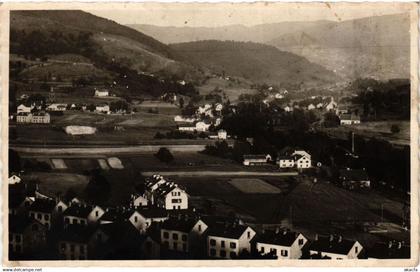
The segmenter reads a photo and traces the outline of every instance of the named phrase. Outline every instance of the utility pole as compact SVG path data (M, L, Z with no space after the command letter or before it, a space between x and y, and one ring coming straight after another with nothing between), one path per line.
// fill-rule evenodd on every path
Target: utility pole
M354 139L354 132L352 132L352 154L356 153L355 152Z

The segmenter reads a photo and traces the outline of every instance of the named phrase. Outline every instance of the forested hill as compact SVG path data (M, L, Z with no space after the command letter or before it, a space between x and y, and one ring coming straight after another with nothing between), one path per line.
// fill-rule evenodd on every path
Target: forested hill
M198 66L204 66L209 69L226 75L243 77L252 81L286 85L305 85L331 83L340 79L332 72L319 65L310 62L304 58L288 52L283 52L272 46L256 43L244 42L207 40L194 42L171 44L170 47L191 63Z

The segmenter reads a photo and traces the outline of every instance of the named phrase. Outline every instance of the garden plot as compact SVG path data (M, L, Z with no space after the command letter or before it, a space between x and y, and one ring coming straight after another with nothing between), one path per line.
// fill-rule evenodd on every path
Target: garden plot
M248 193L249 194L253 193L272 194L276 194L281 193L280 189L260 179L244 178L235 178L237 179L232 179L228 182L232 185L237 189L244 193Z

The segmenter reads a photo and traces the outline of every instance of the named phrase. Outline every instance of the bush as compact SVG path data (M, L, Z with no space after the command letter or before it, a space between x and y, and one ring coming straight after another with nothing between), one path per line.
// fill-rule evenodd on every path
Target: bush
M169 163L173 161L174 159L173 154L172 156L171 152L166 148L163 147L159 149L159 151L154 155L162 162Z

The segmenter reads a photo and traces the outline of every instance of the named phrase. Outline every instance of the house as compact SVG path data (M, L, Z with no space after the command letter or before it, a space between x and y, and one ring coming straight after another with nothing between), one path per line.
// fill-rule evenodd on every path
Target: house
M217 223L210 226L207 235L207 256L214 258L224 258L231 259L236 257L244 252L251 253L251 240L255 237L256 233L252 228L248 226L235 223Z
M217 103L216 105L215 103L214 109L219 112L221 112L223 108L223 105L221 103Z
M9 240L8 238L10 259L23 254L32 255L41 252L46 247L47 243L47 239L46 235L47 229L44 225L34 219L21 216L9 215L8 223L9 233Z
M299 169L311 168L311 155L307 152L303 150L295 150L290 156L291 157L292 157L294 162L294 166ZM289 165L291 164L290 160L289 160L287 161L287 165ZM286 157L287 159L290 159L289 156L287 156ZM283 162L286 164L286 161Z
M33 105L29 106L23 105L25 104L21 104L17 107L17 111L18 115L20 113L30 113L34 107Z
M163 222L161 226L161 235L160 239L164 250L178 251L179 252L187 253L189 252L194 253L193 251L189 251L196 245L195 242L199 241L198 237L201 237L207 229L209 227L201 219L197 219L189 217L185 217L177 216L179 217L169 219Z
M100 218L104 215L105 211L105 210L100 207L101 206L95 205L92 209L90 213L88 214L87 218L88 224L94 224L98 222Z
M279 156L277 159L278 163L280 168L291 168L295 166L295 162L293 157L291 156Z
M308 105L307 109L309 110L313 110L317 107L315 105L311 103L311 104Z
M34 113L18 113L16 119L17 123L44 123L42 124L50 123L50 116L48 113L42 112L38 112Z
M208 124L202 121L199 121L193 125L187 126L180 126L179 125L178 130L183 131L195 132L193 131L201 132L205 132L209 130L210 124Z
M332 235L328 236L320 236L316 235L315 240L309 243L308 250L311 257L316 258L329 258L337 260L348 259L357 259L360 253L363 249L363 246L357 241L345 239L341 236L336 236Z
M202 106L201 106L197 109L197 113L201 115L201 114L205 114L209 112L211 112L212 106L210 104L206 104Z
M340 125L348 125L359 124L361 123L360 118L361 117L351 114L341 114L339 117L340 121Z
M74 225L78 224L83 225L87 225L88 223L88 217L91 212L92 212L92 208L93 207L82 204L76 204L76 203L71 205L63 212L63 216L64 224L67 225Z
M95 110L96 112L100 113L109 114L110 112L110 108L108 104L105 103L103 104L96 105Z
M21 178L18 176L14 174L12 175L8 178L9 184L16 184L21 182Z
M95 90L94 96L97 97L105 97L109 96L109 91L107 90Z
M276 99L283 99L284 97L284 95L280 93L276 93L275 96Z
M337 107L337 103L335 102L333 97L332 96L329 103L327 103L327 106L326 104L325 108L327 111L332 111L336 109Z
M143 207L148 206L148 200L144 195L136 194L132 194L131 197L131 206L135 207L135 208L139 207Z
M166 181L162 176L158 175L153 175L152 178L146 180L145 187L145 196L148 201L152 204L158 207L163 208L167 210L182 209L188 209L188 195L185 190L181 188L176 184L172 182Z
M90 226L82 225L67 225L58 237L59 237L58 246L59 258L65 260L85 260L89 258L92 254L89 249L91 249L90 242L94 233L95 233L95 229Z
M166 209L158 208L141 208L143 209L138 209L136 210L137 214L134 216L138 216L136 217L130 218L130 220L136 228L137 229L142 233L146 232L147 229L154 223L158 223L166 221L169 217L168 213Z
M52 218L53 214L56 204L54 200L46 199L36 199L30 206L28 210L29 212L29 217L36 220L42 224L48 229L52 228L51 227Z
M218 139L222 140L226 140L227 138L227 134L226 130L220 129L219 131L218 129L218 133L217 136L218 134Z
M265 164L270 161L272 160L272 159L271 155L267 154L266 155L260 154L258 155L245 155L243 156L244 160L243 161L243 165L249 166L252 165L258 165Z
M177 122L194 123L197 119L193 117L183 116L178 115L174 117L174 121Z
M285 106L287 107L284 107L284 111L287 112L292 112L293 110L293 108L289 106Z
M319 102L316 106L317 109L322 109L324 105L324 104L320 102L320 104Z
M62 111L60 112L66 111L67 108L67 104L52 103L54 104L50 104L46 109L48 111L57 112Z
M302 249L309 240L300 233L277 229L274 231L265 230L256 238L256 248L259 253L263 255L269 253L277 257L277 259L299 259L302 255Z
M354 169L346 168L348 169L343 169L339 171L339 180L343 187L350 189L354 189L358 188L361 189L370 188L370 180L365 169Z
M62 215L64 211L68 208L68 206L63 200L57 199L56 202L56 204L54 208L54 214L57 215Z

